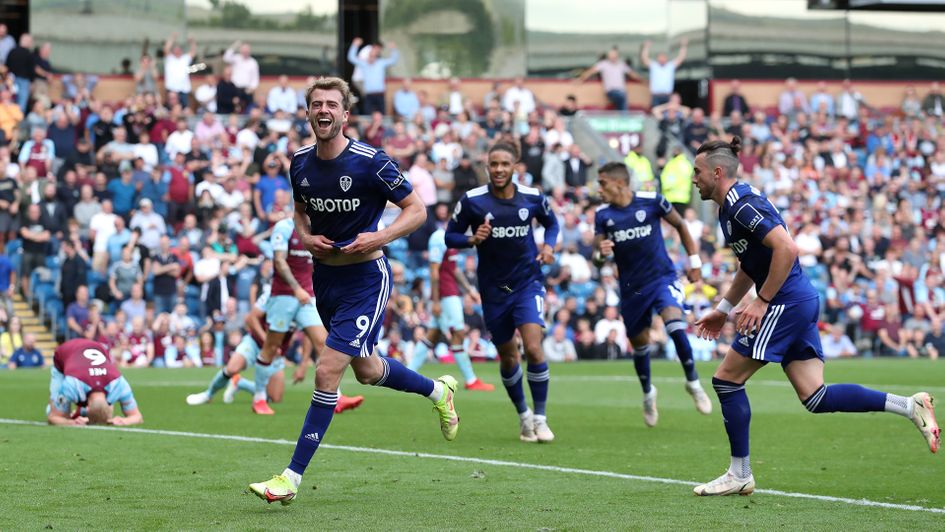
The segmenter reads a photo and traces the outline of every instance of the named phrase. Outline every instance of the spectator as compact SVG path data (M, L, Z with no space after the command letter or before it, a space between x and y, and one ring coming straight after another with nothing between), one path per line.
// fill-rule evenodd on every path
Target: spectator
M35 100L42 101L44 106L48 107L49 99L49 81L54 76L52 67L49 60L51 55L52 43L46 42L41 45L35 50L33 59L34 67L34 74L31 92Z
M24 117L24 113L20 107L13 99L13 93L3 85L0 85L0 133L2 133L2 138L0 142L0 146L8 144L15 138L16 131Z
M778 105L778 110L780 114L787 116L789 120L793 121L799 113L809 114L810 110L807 99L803 92L799 90L796 78L790 77L785 80L785 88L779 96Z
M901 110L904 116L910 118L919 118L922 112L922 102L918 97L913 85L907 85L904 92L904 97L901 106Z
M650 58L651 41L645 41L641 50L641 59L644 66L649 69L649 84L651 96L651 108L668 102L670 95L674 92L675 74L677 68L684 62L687 52L688 38L682 38L677 56L670 62L666 53L659 53L654 63Z
M223 60L232 67L232 82L241 91L240 98L243 103L243 109L248 108L253 102L253 95L259 84L259 69L258 62L251 55L251 49L250 44L237 40L223 53Z
M577 354L573 342L566 337L566 327L562 324L555 324L552 335L546 337L543 341L542 347L547 360L554 362L571 362L577 360Z
M52 237L51 232L42 225L40 205L32 204L28 206L27 215L18 233L23 241L22 246L22 252L21 271L32 272L36 269L45 266L46 258L49 253L49 243ZM21 281L24 294L30 294L30 276L24 276Z
M189 52L184 54L182 48L175 42L179 34L175 32L165 41L163 49L164 55L164 86L170 98L170 93L174 93L182 106L186 108L189 103L189 96L192 89L190 77L190 68L197 51L196 40L192 37L188 38Z
M11 316L6 330L0 334L0 353L4 359L8 359L13 353L23 345L23 334L21 322L19 316Z
M618 47L614 46L607 52L605 57L584 71L578 78L578 82L584 82L592 75L599 74L605 94L612 107L618 111L627 111L626 77L638 81L642 79L619 55Z
M44 186L42 200L40 204L42 226L50 231L52 236L58 239L62 239L63 235L67 228L68 216L65 206L56 198L57 189L54 183L49 182Z
M167 182L168 210L168 220L172 225L176 225L187 216L190 206L194 199L194 175L185 165L186 156L183 152L174 154L174 163L166 168L162 181Z
M945 113L945 96L941 90L939 82L935 81L931 83L929 91L923 99L922 104L922 111L927 115L941 118Z
M857 355L856 349L850 338L844 333L843 326L839 324L835 324L830 326L828 335L824 336L822 341L824 354L825 358L834 358L851 357Z
M194 97L197 103L197 112L210 113L215 113L218 111L217 102L217 92L219 81L216 75L209 74L204 78L204 82L194 91Z
M65 305L66 309L67 338L71 339L84 336L88 329L90 309L89 304L89 295L88 286L81 284L75 287L73 301Z
M137 69L134 74L133 78L135 82L135 90L136 94L157 94L157 88L158 73L156 65L151 56L147 54L143 54L139 59L139 63Z
M943 323L942 319L932 320L932 325L931 329L926 335L923 342L924 350L919 352L926 354L932 360L937 360L942 352L945 351L945 332L943 332Z
M26 333L23 337L23 345L14 351L9 361L9 369L30 368L42 368L44 365L44 359L41 353L35 346L35 335L31 333Z
M215 100L216 112L220 114L230 114L243 111L244 107L243 92L232 82L232 66L225 66L217 83L215 93Z
M861 93L855 90L852 86L852 82L848 79L844 79L842 83L842 90L837 99L837 115L852 121L857 120L860 108L865 103Z
M674 157L667 162L660 176L662 188L662 194L674 207L680 214L684 213L691 200L692 185L691 180L693 167L686 153L679 151Z
M143 274L140 266L138 262L133 260L132 248L126 247L121 250L121 260L112 264L109 270L108 288L112 299L119 305L131 296L132 287L137 284L143 281Z
M170 241L168 235L161 235L160 240L160 247L158 251L152 258L153 264L152 269L153 277L153 297L155 304L155 311L159 313L172 312L175 306L177 295L177 282L181 273L181 265L176 256L171 252Z
M729 93L725 98L723 102L723 115L727 117L736 111L743 115L750 112L750 108L745 98L740 91L740 81L735 79L730 82L730 88Z
M270 113L274 113L277 111L281 111L287 114L294 114L298 106L295 91L289 85L289 81L287 75L280 75L276 86L272 87L269 92L267 98L267 107Z
M131 286L129 298L122 302L120 308L132 322L136 318L140 318L144 320L146 316L147 306L144 297L144 292L143 287L139 282Z
M21 201L17 182L16 180L4 174L0 174L0 242L4 243L16 237L17 221Z
M393 97L393 104L395 115L403 118L408 121L412 121L420 109L420 104L418 96L411 88L412 83L410 78L404 78L400 89L396 91Z
M0 64L5 64L9 53L16 47L16 42L13 37L9 35L7 24L0 24Z
M77 290L86 283L88 268L87 263L88 257L77 235L63 240L61 246L64 258L61 263L59 279L62 304L65 309L77 299Z
M399 57L399 53L394 42L388 42L387 47L391 48L391 55L387 58L380 58L381 49L379 45L368 45L370 48L367 59L361 59L358 55L358 51L364 39L356 36L352 41L347 56L348 61L360 69L363 77L364 92L363 104L360 113L369 115L378 110L386 114L386 69L396 63Z
M502 98L502 108L506 111L512 113L523 119L536 110L536 100L532 91L524 86L524 79L520 76L515 78L514 85L506 90Z
M54 145L55 158L55 162L54 166L58 167L75 151L77 135L77 131L72 118L64 112L56 112L53 114L53 122L49 127L47 131L47 136ZM77 115L73 120L78 121Z
M265 174L261 175L256 185L253 197L254 206L258 216L262 216L268 212L273 203L277 189L291 192L291 188L286 178L282 173L284 162L284 155L277 153L272 153L266 157L263 166Z
M129 226L133 229L137 229L141 231L141 236L138 242L153 252L158 249L161 237L166 234L166 225L164 219L154 211L152 201L147 198L142 198L139 203L139 210L132 216Z
M120 365L123 367L147 367L154 361L154 345L150 331L145 327L144 318L140 316L129 319L131 323L131 331L120 335Z
M22 113L26 114L29 100L32 81L35 77L35 67L34 56L31 50L33 46L32 36L28 33L22 33L19 39L19 45L11 50L8 54L5 62L7 69L14 77L14 84L16 91L16 101Z
M56 155L55 145L52 141L46 138L46 128L36 127L31 130L31 135L30 140L26 141L21 148L19 154L18 161L22 166L33 168L37 176L44 177L52 171L52 165Z
M169 134L164 147L166 152L171 160L175 160L178 153L184 154L185 156L190 154L193 145L194 133L188 129L188 125L186 119L181 118L176 121L176 127L175 131Z
M622 321L620 320L618 310L616 306L608 306L604 311L604 317L595 324L594 331L595 339L597 344L606 344L609 336L613 336L612 333L616 333L614 340L619 347L619 353L625 353L627 348L626 330ZM617 358L624 355L619 354L616 356L609 356L605 358Z
M414 189L420 197L426 207L429 208L437 202L437 192L434 177L430 170L431 165L425 153L418 153L414 159L414 163L407 172L408 178Z
M436 166L432 173L432 177L436 188L436 202L448 205L452 200L453 195L452 193L455 186L454 172L448 166L448 161L445 159L441 159Z

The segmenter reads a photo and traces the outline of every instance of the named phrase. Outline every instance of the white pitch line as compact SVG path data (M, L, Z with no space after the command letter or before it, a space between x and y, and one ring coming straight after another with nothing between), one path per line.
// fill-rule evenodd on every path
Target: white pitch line
M636 376L614 375L568 375L562 376L553 374L552 379L556 382L631 382L636 383L638 380ZM930 386L906 384L867 384L859 383L863 386L881 391L887 389L905 389L917 391L938 392L945 392L945 387L939 386ZM762 380L748 380L747 385L778 387L791 387L791 383L787 380ZM655 382L676 383L685 383L684 379L680 377L651 377L651 381Z
M405 457L423 458L488 465L599 477L650 482L693 487L696 483L683 480L623 473L489 459L393 450L340 445L322 444L320 448L353 452ZM754 493L785 497L842 503L850 505L932 513L945 515L945 508L933 508L915 505L889 503L869 500L781 491L781 490L758 489ZM231 435L200 433L128 427L86 426L81 429L127 432L172 436L294 446L297 441ZM48 426L44 422L0 418L0 424L36 426Z

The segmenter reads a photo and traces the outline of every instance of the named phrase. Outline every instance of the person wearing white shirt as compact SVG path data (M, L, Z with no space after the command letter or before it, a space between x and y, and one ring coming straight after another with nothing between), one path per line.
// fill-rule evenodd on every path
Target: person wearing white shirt
M216 176L212 173L208 173L204 175L204 180L195 187L195 197L200 198L204 191L208 191L215 204L220 205L220 201L224 192L224 190L222 186L216 182Z
M236 178L232 176L226 176L222 182L222 191L216 200L217 204L221 206L228 211L234 211L247 201L242 191L236 189Z
M190 78L190 67L197 52L196 40L192 37L188 38L189 49L188 53L184 54L182 48L175 43L178 35L175 31L167 40L164 45L164 83L166 91L177 93L182 106L187 107L189 103L189 98L192 88Z
M133 153L135 158L140 158L144 163L143 170L150 173L159 163L159 154L156 145L150 142L150 134L146 131L139 133L139 142L133 145Z
M502 105L504 109L509 112L516 112L515 102L520 102L517 111L520 115L526 116L536 109L536 103L534 95L528 88L524 87L524 82L522 77L517 77L513 86L506 90L502 98Z
M166 224L164 218L153 210L153 204L151 200L147 198L142 198L139 203L139 209L131 218L129 225L132 229L140 229L141 235L138 241L140 244L149 249L152 253L156 253L159 248L161 236L166 234Z
M655 62L650 60L650 53L651 41L645 41L641 50L641 58L643 65L649 69L649 84L651 96L651 107L653 107L667 103L674 90L675 74L677 68L684 62L687 51L688 39L683 37L677 56L670 62L666 53L658 53Z
M604 317L595 324L594 331L595 339L596 343L601 344L605 343L611 331L615 330L617 334L616 341L622 352L626 352L627 348L626 327L620 319L618 314L618 310L616 306L606 306L604 313Z
M569 362L577 360L576 350L573 342L566 337L566 329L564 324L559 323L554 326L552 335L547 336L543 341L542 345L546 360L553 362Z
M195 90L194 95L198 103L198 112L204 110L216 114L217 108L216 98L218 81L218 77L212 74L206 77L204 83Z
M274 113L280 110L288 114L294 114L297 108L297 100L295 91L289 87L289 81L287 75L281 75L278 79L278 84L270 89L267 98L267 107L270 113Z
M165 145L165 150L171 160L173 160L177 153L189 154L191 152L194 133L187 128L187 120L182 118L177 120L177 129L168 136Z
M102 211L93 215L89 223L89 235L93 242L93 255L92 268L100 273L104 273L107 271L109 259L107 245L109 238L117 232L115 221L117 217L113 212L112 203L110 199L106 199L101 202Z
M226 63L230 64L232 68L232 76L231 80L234 85L244 93L243 99L245 105L252 103L253 95L254 91L258 88L260 79L258 62L250 54L251 50L250 45L237 40L224 52L223 59ZM236 51L237 47L239 50L238 54Z

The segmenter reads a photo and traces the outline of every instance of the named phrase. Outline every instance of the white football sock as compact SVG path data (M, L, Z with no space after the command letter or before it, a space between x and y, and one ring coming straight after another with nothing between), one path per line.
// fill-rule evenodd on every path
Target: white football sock
M732 456L729 471L735 477L742 479L745 479L752 475L749 456L739 457Z
M434 403L439 401L443 396L444 391L444 387L443 383L437 380L438 381L434 381L434 387L432 392L427 397L433 401Z
M301 482L302 476L288 468L286 468L283 473L283 474L293 485L297 490Z
M897 414L909 418L912 416L914 408L914 400L910 397L899 396L891 393L886 393L885 411Z
M532 410L528 409L527 410L519 414L520 418L520 420L524 420L527 418L532 417L533 413Z

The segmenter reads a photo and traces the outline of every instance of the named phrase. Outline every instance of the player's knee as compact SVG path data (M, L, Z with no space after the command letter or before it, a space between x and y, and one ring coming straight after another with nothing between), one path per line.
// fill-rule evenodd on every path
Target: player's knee
M830 412L834 411L825 407L827 406L823 400L827 391L826 385L822 385L811 393L806 395L806 397L798 397L803 406L811 413L817 414Z

